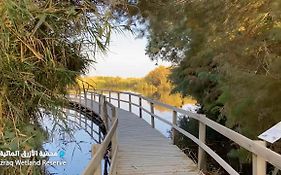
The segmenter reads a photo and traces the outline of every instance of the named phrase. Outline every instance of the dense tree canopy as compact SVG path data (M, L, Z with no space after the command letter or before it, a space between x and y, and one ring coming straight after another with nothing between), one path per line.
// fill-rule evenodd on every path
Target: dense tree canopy
M217 115L219 113L228 117L228 121L230 125L240 124L242 130L248 128L244 133L253 138L260 132L280 120L281 109L278 100L281 95L280 87L281 79L281 48L281 2L277 0L270 1L260 0L235 1L231 0L225 1L219 0L210 2L206 0L200 1L155 1L149 2L144 0L139 2L138 6L141 10L143 18L139 17L137 18L146 21L148 32L147 36L149 41L147 48L147 54L153 59L159 59L168 60L174 63L175 67L171 79L177 86L174 91L179 91L185 94L191 94L197 98L203 107L204 112ZM263 123L258 130L251 130L251 124L259 121L269 121ZM248 122L250 118L252 122Z
M131 9L132 17L145 28L139 34L147 37L149 42L146 49L147 53L152 60L162 59L174 62L174 68L170 78L175 85L174 91L194 96L201 105L200 112L205 113L209 117L230 127L253 139L257 139L258 135L281 120L281 110L280 105L281 89L281 0L268 1L264 0L220 0L210 1L206 0L196 1L170 1L166 0L154 1L140 0L137 6L141 10ZM276 150L280 150L280 146Z

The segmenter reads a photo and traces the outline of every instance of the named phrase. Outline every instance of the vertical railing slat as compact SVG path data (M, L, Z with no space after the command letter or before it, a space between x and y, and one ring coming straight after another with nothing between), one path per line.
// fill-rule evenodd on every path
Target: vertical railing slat
M266 175L266 161L261 157L254 154L252 154L252 161L253 175ZM254 142L262 146L266 147L266 143L265 141L255 140Z
M151 116L151 124L152 128L155 128L155 120L153 115L152 115ZM154 114L154 104L152 102L150 103L151 113Z
M98 104L99 110L100 111L98 111L101 116L102 105L101 102L101 95L98 96L99 100Z
M118 108L120 108L120 94L121 93L117 92L117 97L118 95L117 99L118 97Z
M142 118L142 99L143 98L139 97L139 117Z
M173 120L172 121L173 125L177 125L177 111L173 111ZM174 145L176 141L175 142L176 129L174 128L172 128L172 141Z
M198 156L198 168L201 170L205 170L206 168L206 155L205 150L200 147L200 143L199 145ZM204 123L200 122L199 123L199 140L205 144L206 136L206 125Z
M132 104L131 94L129 94L129 112L132 112L132 105L131 102Z
M89 93L91 94L91 109L94 110L94 106L93 97L93 92Z

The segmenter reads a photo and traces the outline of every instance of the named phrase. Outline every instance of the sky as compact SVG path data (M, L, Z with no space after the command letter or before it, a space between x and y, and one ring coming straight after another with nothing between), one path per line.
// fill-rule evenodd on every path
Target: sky
M108 76L131 77L143 77L149 72L157 67L155 61L151 61L147 55L145 55L145 48L147 41L146 39L135 39L136 37L132 35L132 34L128 32L121 33L123 34L119 34L113 33L112 37L108 52L105 54L97 53L96 58L97 63L91 66L90 70L87 76ZM158 61L158 66L161 65L168 66L171 65L167 62Z

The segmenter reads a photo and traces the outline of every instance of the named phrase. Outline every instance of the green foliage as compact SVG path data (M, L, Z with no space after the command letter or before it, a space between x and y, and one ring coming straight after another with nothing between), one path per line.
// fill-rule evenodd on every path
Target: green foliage
M261 132L275 123L280 119L281 108L277 109L279 105L277 98L281 96L280 91L277 90L280 85L280 78L281 74L280 70L281 54L280 49L281 43L280 39L281 19L280 10L281 4L278 0L274 0L269 2L264 0L230 1L223 1L219 0L210 2L206 0L200 1L185 2L181 1L175 2L171 2L163 0L156 3L150 3L144 0L139 2L139 6L145 14L142 19L147 20L149 36L148 34L149 43L147 46L147 52L151 57L151 59L162 59L177 63L171 75L171 80L176 86L174 91L180 92L185 95L191 95L195 97L202 106L202 112L210 115L219 108L221 115L226 115L229 121L228 123L230 127L238 124L248 132L242 133L254 139ZM265 120L267 124L257 129L252 127L248 121L255 123Z
M147 37L149 42L147 46L147 52L152 60L159 59L168 60L174 63L175 66L170 77L175 86L174 91L180 92L184 95L192 95L201 105L201 111L214 120L223 122L227 118L227 126L235 129L245 135L253 139L257 139L257 135L270 127L274 124L280 121L281 112L280 103L281 93L280 89L281 77L281 51L280 53L281 42L280 38L281 34L281 0L275 0L270 1L262 0L247 0L241 1L223 0L209 1L205 0L199 1L169 1L163 0L155 2L141 0L138 5L142 13L132 13L141 22L145 21L147 29ZM280 146L280 142L275 144Z
M105 51L108 44L111 32L115 27L112 25L115 18L113 14L119 3L112 1L112 3L103 3L103 1L55 1L49 0L45 1L25 0L2 0L0 3L0 75L0 141L2 149L16 149L20 150L39 149L45 137L37 121L40 112L40 108L53 112L55 116L60 113L60 107L64 107L68 103L64 97L67 87L76 84L77 77L85 72L88 65L93 61L88 58L94 52L93 47ZM9 167L11 168L0 169L0 174L39 174L40 167Z

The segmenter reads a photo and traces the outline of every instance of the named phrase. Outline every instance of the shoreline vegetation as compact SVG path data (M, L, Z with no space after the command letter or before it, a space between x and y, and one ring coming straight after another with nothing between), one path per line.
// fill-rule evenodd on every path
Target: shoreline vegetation
M197 101L190 96L183 97L180 93L171 93L173 86L169 80L169 76L171 72L171 68L162 66L159 66L150 72L145 76L141 78L124 78L120 77L100 76L93 76L81 77L79 83L79 88L87 88L92 89L90 88L97 89L107 89L121 91L131 91L142 94L147 97L152 98L161 102L172 105L177 107L181 107L185 104L190 104L197 105ZM160 111L166 110L164 108L158 107Z
M169 91L172 89L172 85L168 78L171 73L171 69L167 67L161 66L160 66L149 72L145 77L139 78L124 78L120 77L100 76L96 76L90 77L92 76L81 77L81 81L79 81L79 86L82 87L84 83L87 87L87 84L96 89L102 89L123 90L144 91L155 91L159 90L164 91Z

